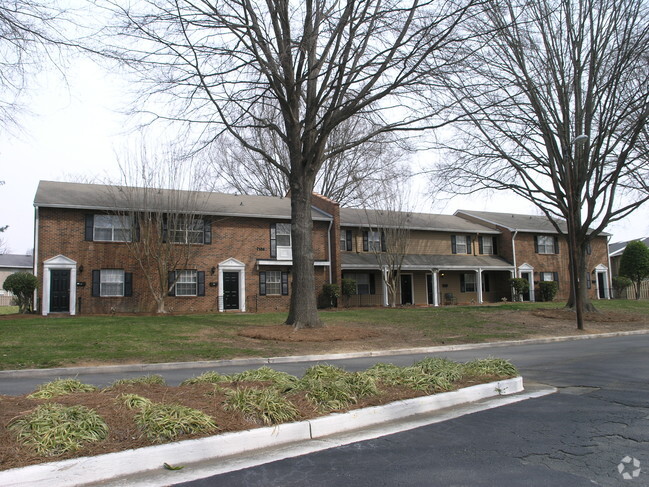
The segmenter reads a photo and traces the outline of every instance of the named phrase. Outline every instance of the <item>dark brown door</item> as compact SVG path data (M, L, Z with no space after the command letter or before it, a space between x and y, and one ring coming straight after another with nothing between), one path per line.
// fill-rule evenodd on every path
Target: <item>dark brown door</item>
M70 308L70 270L51 270L50 295L50 312L69 312Z

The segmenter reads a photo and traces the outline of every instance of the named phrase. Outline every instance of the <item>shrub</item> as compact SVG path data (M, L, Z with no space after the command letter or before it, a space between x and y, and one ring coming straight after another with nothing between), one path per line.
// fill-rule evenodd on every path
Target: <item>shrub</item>
M348 306L350 297L357 293L357 285L355 280L351 279L342 279L341 284L341 293L343 297L344 295L345 301L345 305Z
M616 276L612 278L612 282L615 293L615 297L621 297L625 290L632 285L633 285L633 281L629 278L624 276Z
M327 307L337 307L337 300L340 296L340 287L336 283L329 284L327 283L323 285L323 293L325 301Z
M558 284L554 281L540 281L539 284L539 292L541 300L548 302L553 300L557 293L558 289Z
M529 289L529 280L522 278L511 278L509 281L514 291L514 300L518 300L520 295L528 291Z
M80 449L85 442L93 442L100 441L106 438L108 434L108 427L105 422L95 411L83 406L76 406L68 407L55 403L48 403L37 407L33 412L13 420L9 425L9 429L17 432L18 438L22 443L35 449L38 454L46 456L53 456Z
M38 280L33 274L25 272L20 272L9 275L6 279L3 286L5 290L9 291L14 294L16 303L19 307L20 313L26 313L32 311L32 303L34 291L37 289L38 284Z

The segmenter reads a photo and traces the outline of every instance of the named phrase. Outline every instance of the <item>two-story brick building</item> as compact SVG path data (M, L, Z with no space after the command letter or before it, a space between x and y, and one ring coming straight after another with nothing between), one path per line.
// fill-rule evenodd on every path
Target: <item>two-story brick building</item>
M205 192L173 192L158 190L145 197L143 189L42 181L35 197L35 252L34 271L40 281L38 307L42 314L64 313L156 312L148 278L157 271L153 260L138 259L133 249L153 235L163 243L158 252L180 245L187 249L184 260L176 259L164 277L165 307L175 312L267 311L288 309L290 293L307 291L291 289L292 254L289 198L235 195ZM492 302L513 298L509 280L513 276L527 278L533 284L525 299L534 301L539 280L557 280L560 300L567 296L569 280L565 243L544 217L465 211L451 215L412 213L407 214L408 244L401 268L397 305L437 305ZM348 302L352 305L388 305L390 301L384 279L386 268L376 256L385 250L379 212L344 208L322 196L314 195L312 211L316 285L311 292L320 293L323 285L348 277L356 281L357 294ZM589 262L591 297L608 298L607 236L594 238ZM192 213L191 222L166 217L178 211ZM174 199L175 207L169 207L170 195L188 196ZM149 217L152 207L159 218ZM178 208L179 201L192 208ZM153 225L154 233L146 232Z

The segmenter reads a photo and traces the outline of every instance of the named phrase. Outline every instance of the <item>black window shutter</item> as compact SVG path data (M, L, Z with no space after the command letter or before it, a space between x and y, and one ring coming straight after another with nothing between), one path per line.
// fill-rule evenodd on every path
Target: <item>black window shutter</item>
M553 280L558 283L557 284L558 286L559 281L558 272L553 272Z
M467 252L465 253L469 254L472 254L472 240L471 236L466 236Z
M266 294L266 272L263 271L259 273L259 286L260 286L259 290L259 294L263 296L267 295Z
M368 233L367 231L363 231L363 251L369 251L368 238Z
M168 295L171 296L175 296L175 282L176 278L175 271L169 271L168 274Z
M559 254L559 240L557 236L554 236L554 252L555 254Z
M464 274L460 274L460 291L464 293L465 291L466 293L465 276Z
M452 253L455 254L457 254L456 237L457 236L453 235L452 234L451 239Z
M587 289L591 289L592 285L590 276L590 272L588 271L587 270L585 274L585 278L587 285Z
M273 223L270 226L270 257L272 258L276 258L277 254L276 249L276 225L277 224Z
M478 237L479 245L479 254L484 254L483 239L489 237Z
M492 237L493 247L493 253L494 255L498 255L497 241L498 241L497 237L493 236L495 237Z
M198 271L197 274L197 296L205 296L205 272L203 271Z
M162 223L162 242L165 243L167 242L167 237L168 225L167 216L163 214Z
M381 236L380 234L381 242L381 250L382 252L386 252L387 251L386 240L385 235L383 231L381 231Z
M347 251L352 251L352 231L350 230L346 230L346 247Z
M125 272L124 275L124 295L125 297L129 297L133 295L133 274L129 272Z
M534 245L535 253L539 253L538 244L538 236L535 235L534 238Z
M288 276L288 272L282 272L281 275L281 291L282 295L288 295L289 293Z
M100 296L100 270L93 270L92 273L92 293L91 293L93 297L97 297Z
M204 220L204 244L212 244L212 238L211 223L208 219Z
M369 293L372 295L376 294L376 288L375 275L373 274L369 274Z
M591 255L592 251L591 243L589 241L586 246L586 251L587 255Z
M94 214L86 214L85 217L85 240L88 241L93 241Z
M140 228L139 219L137 215L134 215L132 219L132 241L135 242L139 242L140 240Z

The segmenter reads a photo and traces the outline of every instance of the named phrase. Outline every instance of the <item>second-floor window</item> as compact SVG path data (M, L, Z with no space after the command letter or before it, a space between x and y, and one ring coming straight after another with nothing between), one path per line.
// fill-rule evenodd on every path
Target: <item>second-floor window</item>
M471 237L463 235L451 235L451 245L453 254L471 254Z
M495 236L481 236L479 242L479 250L480 254L489 255L497 255L497 241Z
M88 220L92 219L92 240L97 241L127 242L131 241L132 233L132 227L131 220L128 216L122 215L88 215Z
M340 250L343 251L352 251L352 230L341 230L340 243Z
M363 250L371 252L386 252L386 244L384 234L380 231L363 231Z
M173 243L178 243L201 244L205 243L205 220L188 217L188 218L179 219L169 223L167 231L168 231L169 241Z
M558 254L559 252L558 238L556 236L546 235L536 235L535 238L535 249L536 253L541 254Z
M272 258L276 258L279 260L291 260L292 256L291 239L291 223L276 223L271 224L270 233L270 254Z

